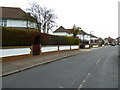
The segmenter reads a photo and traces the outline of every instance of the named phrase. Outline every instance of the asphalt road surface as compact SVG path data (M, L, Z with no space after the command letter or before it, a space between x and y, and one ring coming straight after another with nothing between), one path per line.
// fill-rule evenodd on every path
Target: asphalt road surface
M78 55L63 59L47 64L36 67L25 71L14 74L9 76L3 77L3 88L78 88L78 90L79 90L82 88L118 88L118 46L106 46L108 47L104 47L92 50L93 51L86 52Z

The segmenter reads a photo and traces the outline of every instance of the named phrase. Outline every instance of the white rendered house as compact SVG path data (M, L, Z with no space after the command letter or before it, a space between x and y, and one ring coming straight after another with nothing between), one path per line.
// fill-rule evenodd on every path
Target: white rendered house
M62 26L59 27L59 28L54 31L52 35L63 36L73 36L73 34L71 34L69 29L66 29Z
M28 28L37 29L37 27L36 23L32 22L26 21L23 19L26 13L21 9L20 8L8 7L0 7L2 10L2 17L0 17L0 26L8 27L19 28Z

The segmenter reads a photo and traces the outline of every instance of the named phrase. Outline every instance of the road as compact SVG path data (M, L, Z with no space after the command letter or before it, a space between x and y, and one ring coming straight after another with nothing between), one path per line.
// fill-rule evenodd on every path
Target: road
M36 67L25 71L14 74L9 76L3 77L3 88L76 88L79 90L82 88L118 88L118 46L108 46L106 47L98 48L88 52L83 53L78 55L63 59L47 64Z

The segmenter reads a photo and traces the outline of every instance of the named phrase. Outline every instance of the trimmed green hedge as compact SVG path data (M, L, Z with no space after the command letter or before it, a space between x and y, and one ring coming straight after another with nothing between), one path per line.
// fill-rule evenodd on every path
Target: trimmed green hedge
M78 45L79 43L79 39L71 37L62 36L48 35L50 34L41 33L38 31L30 29L22 29L14 28L6 27L2 27L2 46L31 46L34 42L36 37L40 37L40 43L43 45Z
M34 43L34 40L36 36L40 36L39 32L34 30L26 29L11 28L7 27L2 27L2 45L5 46L29 46Z
M80 42L80 40L76 38L70 37L65 36L65 37L71 46L72 45L78 45Z

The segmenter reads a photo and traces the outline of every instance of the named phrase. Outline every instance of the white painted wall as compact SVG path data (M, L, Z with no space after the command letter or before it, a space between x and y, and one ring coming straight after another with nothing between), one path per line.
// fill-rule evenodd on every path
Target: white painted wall
M12 20L8 19L7 22L7 27L26 27L26 21L20 20Z
M69 34L65 32L60 32L56 33L52 33L52 35L64 36L73 36L73 34Z
M30 54L31 50L30 48L17 48L15 49L0 49L0 59L2 57L15 56L21 55ZM43 47L41 48L42 52L44 52L57 51L58 49L58 47L56 46L45 46L47 47ZM67 46L60 46L60 50L70 50L70 46L69 45ZM72 44L71 49L79 49L79 46L77 45L73 45Z
M19 48L15 49L0 49L0 57L4 57L13 56L21 55L30 54L30 50L31 52L30 48Z
M84 39L86 40L90 40L90 36L88 35L84 35ZM83 39L83 35L79 35L79 37L82 41Z
M27 22L23 20L17 20L7 19L6 26L7 27L17 27L26 28L27 26L27 24L26 26ZM29 21L28 27L33 28L35 28L36 30L37 26L36 23L30 22ZM0 19L0 26L2 26L2 23L5 23L1 21L3 20L1 19Z
M29 22L28 27L34 28L37 29L37 24L33 22Z
M99 40L97 38L91 37L92 40Z
M0 19L0 26L2 26L2 19Z
M58 49L58 47L56 46L45 46L47 47L43 47L42 46L41 51L44 52L57 51Z

